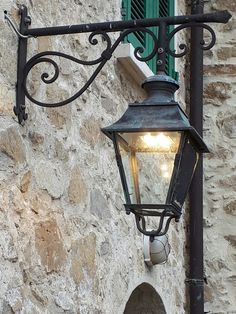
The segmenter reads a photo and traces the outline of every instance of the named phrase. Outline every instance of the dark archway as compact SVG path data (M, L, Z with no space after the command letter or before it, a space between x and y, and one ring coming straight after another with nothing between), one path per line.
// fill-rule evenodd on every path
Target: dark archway
M126 305L124 312L124 314L166 314L165 308L162 300L158 293L156 291L150 284L146 283L142 283L142 284L135 288L130 297Z

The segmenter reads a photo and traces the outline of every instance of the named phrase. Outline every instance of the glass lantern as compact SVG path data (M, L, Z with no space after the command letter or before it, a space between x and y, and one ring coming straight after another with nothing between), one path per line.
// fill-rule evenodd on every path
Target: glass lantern
M148 94L148 98L141 103L130 104L128 109L120 119L112 125L101 130L113 141L126 202L125 207L127 214L134 213L136 218L137 227L144 235L160 236L166 233L172 219L179 220L181 213L183 204L187 194L200 154L208 151L207 147L198 133L190 124L185 114L182 110L178 103L174 101L174 93L178 87L178 83L171 78L165 75L156 75L146 80L143 85ZM158 224L151 219L151 218L158 217Z

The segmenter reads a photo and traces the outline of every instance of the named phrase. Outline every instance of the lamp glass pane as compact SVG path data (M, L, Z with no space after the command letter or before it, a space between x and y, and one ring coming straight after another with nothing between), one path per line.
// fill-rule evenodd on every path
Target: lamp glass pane
M131 202L135 204L165 204L173 171L174 165L175 157L179 149L181 134L180 132L138 132L134 133L119 133L117 137L120 152L128 186Z
M176 172L177 177L175 183L173 187L173 192L169 194L170 200L170 201L180 208L182 207L189 189L195 169L197 165L197 163L199 159L199 155L196 150L194 146L192 144L188 139L186 139L183 146L182 151L181 157L179 162L178 169Z

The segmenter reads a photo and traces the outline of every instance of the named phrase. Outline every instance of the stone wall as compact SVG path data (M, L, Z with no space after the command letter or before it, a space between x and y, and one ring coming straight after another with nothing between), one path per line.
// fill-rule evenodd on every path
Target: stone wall
M7 314L14 313L31 314L39 313L122 314L131 293L139 284L146 282L152 285L160 295L168 313L184 313L185 300L184 231L184 219L177 225L171 225L169 235L172 248L169 260L166 264L149 269L145 266L142 251L142 238L135 225L134 217L125 215L123 207L124 200L113 150L110 142L100 133L100 128L108 125L118 119L127 107L127 103L142 99L145 95L115 58L111 59L88 90L79 99L64 107L55 109L41 108L27 101L27 110L29 117L24 126L19 126L12 111L15 100L15 92L17 49L17 38L4 22L2 17L0 21L1 40L0 45L0 175L1 179L0 210L0 313ZM120 19L120 0L107 1L77 0L72 1L64 0L22 0L21 4L27 4L32 20L32 27L39 27ZM36 68L30 76L30 89L37 99L60 100L75 92L81 84L87 80L92 71L86 67L68 63L61 59L59 63L61 74L59 83L48 86L39 83L43 68ZM97 50L89 44L87 35L32 38L29 41L28 57L38 52L46 50L58 50L87 60L97 57ZM14 19L19 23L17 7L18 1L4 0L0 6L9 11ZM180 102L184 104L184 84L179 93ZM228 197L225 207L227 213L233 208ZM179 62L178 67L181 77L183 77L184 64ZM229 178L221 184L230 185L233 178ZM179 12L184 13L184 3L178 6ZM228 132L229 121L223 129ZM227 233L226 237L230 237L232 233ZM104 42L99 42L101 49Z
M110 60L85 94L71 104L61 108L53 109L41 108L27 101L28 119L23 127L19 126L12 111L15 99L16 64L17 56L17 39L3 20L3 15L0 20L1 39L0 44L0 203L0 313L40 313L121 314L133 290L145 281L153 286L162 298L168 314L180 314L189 312L185 309L185 226L184 218L179 224L171 225L169 235L172 250L167 264L148 269L145 265L142 254L142 238L136 229L134 217L125 215L123 207L123 194L111 143L101 133L99 129L117 120L127 107L127 103L142 99L145 95L114 57ZM208 284L205 288L206 310L213 314L236 314L236 282L235 265L236 259L235 204L235 87L236 83L235 22L234 18L226 25L213 25L217 32L217 44L205 57L204 112L204 137L212 152L205 158L205 201L204 206L205 262ZM20 3L28 5L33 27L103 21L120 19L120 0L107 1L77 0L72 1L52 0L25 0ZM38 83L43 68L37 68L31 75L30 87L35 97L51 100L66 98L87 80L92 71L85 67L72 64L60 59L60 83L49 86ZM38 52L46 50L57 50L89 60L98 56L97 49L88 44L87 35L30 38L28 57ZM235 16L236 6L233 0L206 1L206 12L228 8ZM19 22L17 11L18 1L2 0L0 8L9 10L15 20ZM181 82L185 80L185 64L183 59L176 62ZM182 83L178 94L178 99L185 108L185 84ZM178 1L177 14L185 14L185 1ZM102 49L103 41L98 45Z
M214 25L217 37L217 42L214 48L205 56L204 79L204 97L205 95L204 106L205 117L204 126L204 137L209 146L211 152L205 159L205 201L204 212L205 268L208 281L205 291L206 310L210 313L219 314L231 314L236 313L236 236L235 228L236 222L236 200L235 196L236 176L236 109L235 105L236 79L236 24L235 19L236 9L236 5L235 1L225 0L216 0L212 1L206 1L205 12L228 9L233 16L229 23L225 25Z

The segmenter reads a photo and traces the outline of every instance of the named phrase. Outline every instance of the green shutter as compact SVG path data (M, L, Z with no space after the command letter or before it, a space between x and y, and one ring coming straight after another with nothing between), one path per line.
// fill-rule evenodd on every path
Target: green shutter
M170 16L174 16L174 0L122 0L122 15L124 20L140 19ZM140 32L136 32L128 35L125 40L125 42L132 43L135 48L140 46L144 48L144 52L143 56L149 55L153 48L153 42L152 38L148 34ZM174 70L175 65L174 58L170 56L167 56L166 73L176 79L176 73ZM153 59L147 62L147 63L154 73L156 73L156 56ZM149 29L157 36L157 27L153 27ZM171 43L171 49L174 49L174 40ZM173 27L170 27L168 31L173 30Z
M158 7L158 1L156 0L146 0L146 14L145 18L155 18L157 17ZM146 34L146 45L147 53L150 54L154 47L154 43L153 40L150 35ZM157 59L155 56L154 58L148 61L147 63L153 72L156 73L156 65ZM156 37L157 35L157 31L158 31L157 27L153 27L149 28L155 35Z
M159 17L174 16L175 12L174 7L174 0L159 0L159 11L158 13ZM175 60L172 56L168 55L166 57L166 74L167 74L175 79L178 79L178 74L179 73L175 72ZM174 39L173 39L170 44L170 49L173 50L174 50ZM174 28L173 25L172 27L171 25L168 30L169 34Z
M145 11L144 0L123 0L123 13L124 11L123 19L126 20L144 19L145 17ZM145 36L143 33L139 32L135 32L128 35L125 39L126 42L132 43L134 47L136 47L140 46L145 47Z
M122 0L122 15L124 20L133 20L138 19L153 18L157 16L158 8L157 6L158 2L157 0ZM143 47L144 49L143 57L147 56L152 50L154 46L153 41L149 34L140 32L136 32L131 34L130 34L125 38L125 42L132 43L134 47ZM156 58L151 59L147 63L154 73L156 72ZM153 27L149 29L152 30L157 36L157 28Z

